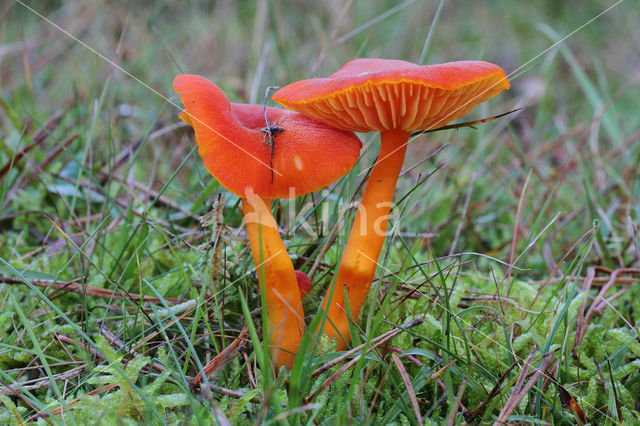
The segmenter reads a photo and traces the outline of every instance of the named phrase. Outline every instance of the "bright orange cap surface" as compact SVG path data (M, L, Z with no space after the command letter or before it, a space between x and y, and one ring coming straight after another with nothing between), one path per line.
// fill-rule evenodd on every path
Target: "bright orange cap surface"
M264 198L286 198L291 196L290 187L295 191L293 195L297 196L320 189L338 179L352 168L359 157L361 142L353 133L336 129L294 112L268 107L267 112L271 125L283 129L274 137L275 145L273 156L273 175L270 167L272 148L268 143L269 139L261 132L267 126L262 105L231 104L225 94L213 83L202 77L194 75L178 75L173 82L174 88L179 94L186 110L180 117L194 128L200 154L208 171L226 188L240 197L244 197L249 187L257 195Z
M509 88L509 83L503 70L496 65L481 61L464 61L424 66L398 60L372 59L356 59L347 63L337 72L326 78L317 78L299 81L283 87L273 95L273 100L291 109L344 130L363 132L391 130L408 131L437 128L462 116L476 105Z

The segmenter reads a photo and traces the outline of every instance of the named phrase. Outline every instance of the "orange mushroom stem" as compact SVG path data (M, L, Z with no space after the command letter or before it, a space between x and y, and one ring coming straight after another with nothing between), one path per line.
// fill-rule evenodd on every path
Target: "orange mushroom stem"
M325 331L329 337L338 336L338 349L343 350L349 340L349 326L344 295L346 290L352 318L357 319L367 296L375 274L378 259L385 239L387 224L396 185L403 164L410 132L389 130L381 132L381 145L378 158L373 168L362 197L340 264L333 294L327 292L323 301L323 310L331 298L328 311L329 320L325 326Z
M267 341L271 351L273 361L277 365L292 366L305 327L304 316L296 274L286 248L279 234L277 225L270 210L270 200L261 198L257 196L249 196L242 199L242 207L252 254L261 288L264 294L266 307L268 332Z

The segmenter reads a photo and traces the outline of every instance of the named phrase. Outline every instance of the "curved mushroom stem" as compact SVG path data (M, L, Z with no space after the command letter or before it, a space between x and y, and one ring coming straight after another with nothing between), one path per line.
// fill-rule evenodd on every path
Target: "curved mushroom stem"
M242 198L242 206L252 253L261 286L264 292L267 317L267 329L264 337L271 349L272 358L277 368L284 365L291 369L305 328L303 310L296 275L285 246L278 232L277 226L270 209L270 200L261 198L253 194L249 194L247 198Z
M392 203L395 187L405 156L407 142L411 133L403 131L390 130L381 132L381 145L378 157L364 191L340 265L332 295L330 287L325 296L322 307L325 308L331 295L327 319L324 326L324 330L330 338L337 336L338 350L344 350L350 341L349 327L344 298L345 286L352 318L356 321L367 295L375 274L378 258L384 242L388 217Z

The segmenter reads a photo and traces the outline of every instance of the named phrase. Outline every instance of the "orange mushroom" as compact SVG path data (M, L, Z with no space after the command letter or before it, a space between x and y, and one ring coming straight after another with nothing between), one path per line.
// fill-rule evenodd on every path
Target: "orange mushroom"
M226 96L216 85L202 77L194 75L178 75L174 81L174 89L179 93L186 110L179 116L194 129L200 154L208 171L227 189L242 198L242 207L253 257L265 296L268 328L265 333L276 366L285 365L291 367L304 330L304 317L296 274L270 209L270 199L297 196L320 189L336 180L352 168L359 156L361 142L353 133L336 129L294 112L258 105L231 104ZM268 137L270 133L274 137L271 144ZM267 125L265 113L271 126Z
M478 104L509 88L509 83L503 70L494 64L480 61L465 61L426 66L422 66L399 60L369 59L357 59L349 62L328 78L316 78L296 82L282 88L273 95L273 100L290 109L343 130L362 132L381 131L380 151L364 192L339 268L331 300L328 291L323 303L324 308L328 307L328 318L323 329L330 337L338 335L338 349L344 349L350 341L349 329L344 297L345 286L352 318L357 319L374 277L378 258L384 241L388 216L396 184L403 162L411 131L437 128L463 115Z

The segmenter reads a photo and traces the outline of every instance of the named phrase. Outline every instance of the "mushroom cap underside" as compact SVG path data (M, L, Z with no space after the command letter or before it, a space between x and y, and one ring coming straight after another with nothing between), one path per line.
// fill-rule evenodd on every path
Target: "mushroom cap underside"
M226 188L240 197L245 197L249 190L263 198L287 198L299 196L320 189L338 179L353 167L358 158L362 144L354 133L336 129L297 113L278 108L266 107L266 113L275 134L272 145L268 136L264 131L267 127L264 107L260 105L232 104L217 86L203 77L192 75L178 75L174 81L174 88L178 92L185 107L185 112L179 116L194 128L199 151L206 169Z
M337 72L326 78L317 78L299 81L283 87L273 95L273 99L288 109L297 111L307 116L327 123L339 129L362 132L392 130L408 131L437 128L462 116L478 104L509 88L509 83L503 70L496 65L482 61L464 61L422 66L399 60L371 59L357 59L347 63Z

